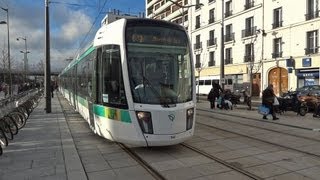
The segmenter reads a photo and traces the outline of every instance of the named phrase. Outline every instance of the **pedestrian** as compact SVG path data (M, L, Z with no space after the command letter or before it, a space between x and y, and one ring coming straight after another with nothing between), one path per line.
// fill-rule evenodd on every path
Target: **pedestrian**
M262 104L267 107L269 108L269 114L271 114L273 118L273 120L277 120L280 118L277 118L275 113L274 106L273 107L274 100L276 97L274 93L273 86L272 84L269 84L267 88L263 91L262 96ZM263 115L263 119L267 119L267 115Z
M220 92L222 92L223 91L220 85L215 82L213 82L212 87L210 91L208 97L209 102L210 100L210 108L213 109L215 108L215 100L220 96ZM209 97L210 94L210 99Z

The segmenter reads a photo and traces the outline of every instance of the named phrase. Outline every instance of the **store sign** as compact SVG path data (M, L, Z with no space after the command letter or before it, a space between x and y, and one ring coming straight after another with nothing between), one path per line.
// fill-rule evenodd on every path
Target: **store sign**
M294 59L293 59L289 58L291 59L286 59L286 66L289 67L295 67L295 63Z
M302 61L302 66L305 67L311 67L311 58L303 58Z

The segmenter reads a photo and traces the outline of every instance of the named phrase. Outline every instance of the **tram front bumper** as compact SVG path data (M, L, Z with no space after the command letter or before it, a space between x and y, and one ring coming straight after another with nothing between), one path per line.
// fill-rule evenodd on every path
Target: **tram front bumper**
M194 132L192 128L191 130L186 131L181 133L165 135L146 134L144 134L144 135L147 142L148 146L165 146L178 144L183 142L192 137Z

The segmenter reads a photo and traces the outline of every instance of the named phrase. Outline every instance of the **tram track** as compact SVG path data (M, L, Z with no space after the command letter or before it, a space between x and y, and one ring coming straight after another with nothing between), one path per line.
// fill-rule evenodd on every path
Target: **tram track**
M202 155L219 163L230 168L230 169L234 170L238 172L255 180L261 180L264 179L260 177L247 171L232 164L222 159L205 152L201 150L200 149L190 145L186 143L181 143L180 145L191 150L196 152Z
M292 147L287 146L277 143L276 143L266 140L260 139L262 138L253 137L244 133L240 133L233 131L217 127L209 124L198 122L195 123L214 129L234 134L240 136L245 137L249 139L255 140L268 144L284 148L290 150L291 150L308 155L318 158L320 158L320 154L314 154L314 153L302 150ZM241 124L235 122L229 121L225 119L214 117L216 119L214 120L227 121L234 124ZM273 132L275 132L291 136L294 136L294 135L289 134L287 133L283 133L278 131L274 131L266 129L265 130ZM211 116L202 115L200 116L214 118ZM320 141L318 140L313 139L313 141L317 141L319 143ZM305 138L300 136L295 136L296 137L301 138ZM244 124L244 126L248 126L246 125ZM256 126L251 126L254 127ZM255 127L258 128L260 127Z
M271 121L262 121L255 118L252 118L239 115L225 114L227 113L217 112L215 111L214 113L217 114L231 116L233 117L244 118L248 120L259 122L261 122L273 124L289 127L300 129L314 131L320 131L320 129L318 128L310 128L299 126L293 125L282 123ZM209 110L198 108L197 109L197 110L205 112L213 113L213 112Z
M245 123L238 122L232 121L224 118L220 118L212 115L196 114L199 116L214 118L216 120L223 121L227 121L234 124L239 124L245 126L262 129L263 130L265 130L282 134L287 135L293 136L299 138L307 139L313 141L319 142L320 144L320 139L313 138L305 136L298 135L293 133L289 133L268 128L264 127L261 127L257 125L253 125ZM223 113L215 112L213 113L226 116L229 116L238 118L242 118L244 119L261 123L269 123L293 128L305 130L312 130L311 128L307 128L299 126L289 125L286 124L269 121L264 121L258 120L254 118L239 116L232 115ZM212 111L209 111L200 109L200 111L208 112L212 113ZM315 131L314 129L313 131Z
M130 148L124 144L122 143L117 143L121 148L137 162L145 169L157 180L166 180L166 178L160 173L141 157L135 152Z

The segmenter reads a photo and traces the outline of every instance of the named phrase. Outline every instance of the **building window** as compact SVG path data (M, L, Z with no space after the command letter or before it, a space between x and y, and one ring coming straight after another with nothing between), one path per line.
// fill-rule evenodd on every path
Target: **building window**
M209 53L209 59L208 66L210 67L211 66L215 66L215 56L214 58L215 52L213 51Z
M232 64L232 48L226 48L225 53L225 64L227 65L228 64Z
M245 28L246 29L242 30L242 38L250 36L253 36L255 33L257 28L256 27L255 25L254 27L254 21L253 17L248 17L250 18L246 18L245 23Z
M254 7L254 1L252 0L245 0L244 10L245 9L246 10L251 8Z
M200 27L200 15L198 15L197 17L196 15L196 20L195 29L201 28Z
M319 17L319 4L318 0L307 0L307 12L305 16L306 16L306 20L314 19L315 18Z
M234 39L234 33L232 31L232 24L230 24L226 26L225 43L226 42L233 41Z
M211 46L216 45L216 39L214 35L214 30L210 30L212 31L209 31L209 40L207 42L207 46Z
M196 4L195 8L196 10L200 9L201 5L200 4L200 0L196 0Z
M232 0L231 0L227 2L226 1L225 8L225 17L228 17L232 15Z
M274 9L273 14L273 23L272 25L273 29L280 27L282 27L282 21L283 23L282 18L282 7L276 9Z
M272 58L282 57L282 38L275 38L273 41L273 49Z
M203 48L202 47L202 42L200 40L200 35L197 35L196 38L196 43L194 44L194 48L195 50Z
M214 22L215 20L214 15L215 9L214 8L210 10L209 13L209 24Z
M318 42L318 30L314 30L316 31L311 31L307 32L307 45L305 50L305 54L307 55L310 54L314 54L319 52L318 49L319 49Z
M252 43L248 44L246 44L245 47L245 51L244 62L254 62L254 44Z
M200 54L197 54L196 57L196 62L195 66L196 68L200 68L201 67L200 58L201 57Z
M212 3L216 1L214 0L208 0L208 3Z

